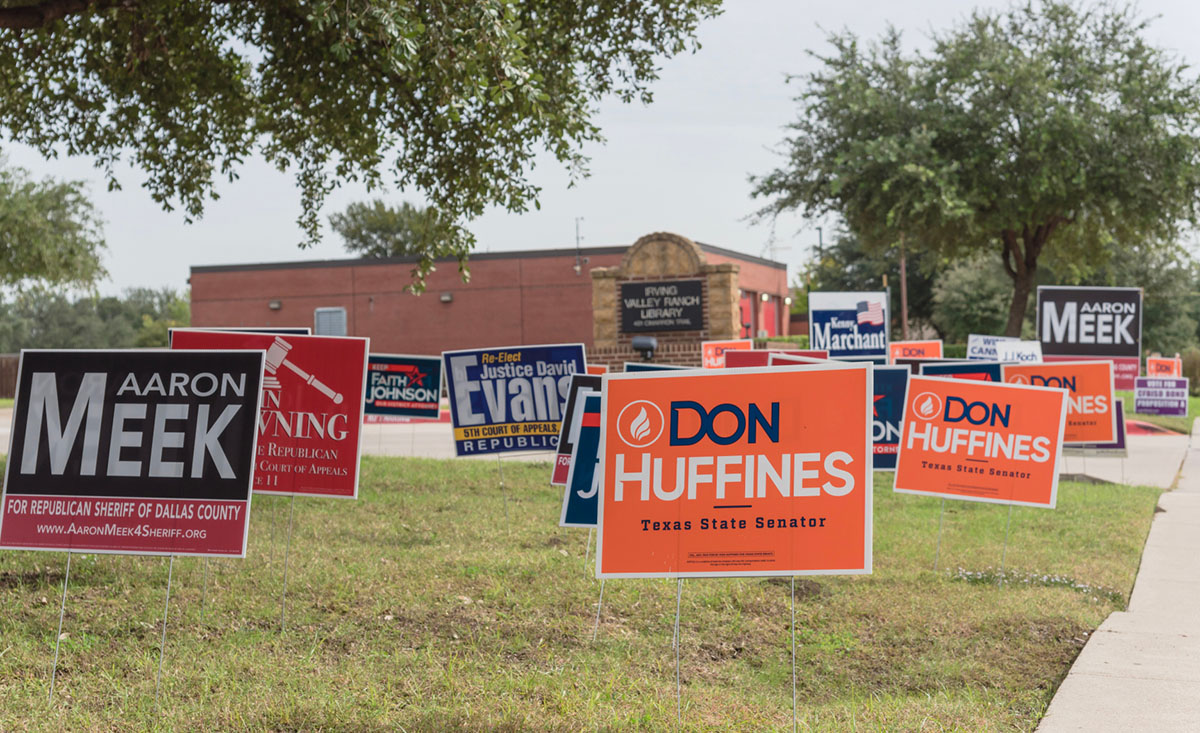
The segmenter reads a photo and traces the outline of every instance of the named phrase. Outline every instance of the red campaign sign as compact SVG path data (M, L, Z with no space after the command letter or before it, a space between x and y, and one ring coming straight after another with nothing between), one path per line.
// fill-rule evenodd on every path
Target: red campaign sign
M827 360L829 351L825 350L759 350L725 351L725 368L743 368L768 366L771 354L821 359Z
M266 351L254 492L268 494L357 498L369 341L365 338L261 334L206 331L176 331L172 344L173 349L250 349Z
M100 498L91 497L48 498L36 497L8 497L5 503L3 544L5 548L66 550L120 554L160 554L243 557L249 505L246 501L192 501L185 504L177 500Z

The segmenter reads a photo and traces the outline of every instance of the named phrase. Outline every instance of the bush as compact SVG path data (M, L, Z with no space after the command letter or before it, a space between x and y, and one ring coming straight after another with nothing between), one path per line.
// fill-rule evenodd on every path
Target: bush
M777 336L766 339L754 339L754 349L780 348L774 344L785 344L794 349L809 349L809 336L805 334L797 335Z
M1192 348L1188 348L1182 355L1182 372L1183 376L1189 379L1189 391L1192 396L1200 396L1200 349Z
M1004 274L1004 269L995 255L985 255L957 262L942 273L934 287L932 322L946 338L957 342L966 340L968 334L1000 334L1006 326L1013 285ZM1032 308L1028 312L1026 331L1032 331Z
M943 344L943 354L944 358L953 359L965 359L967 355L967 344Z

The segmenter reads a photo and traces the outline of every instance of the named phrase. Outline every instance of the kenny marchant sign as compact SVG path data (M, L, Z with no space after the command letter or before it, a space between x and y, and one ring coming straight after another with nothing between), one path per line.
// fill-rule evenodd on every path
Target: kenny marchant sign
M443 357L457 456L519 451L556 450L572 374L585 374L585 357L583 344L562 344L493 348L443 352Z
M138 554L167 554L240 557L245 553L264 356L262 352L22 351L0 523L0 545L4 548Z
M830 358L865 357L881 358L886 362L889 355L888 344L888 329L889 317L886 292L811 292L809 296L810 338L810 348L827 350Z
M698 330L703 328L703 305L702 284L700 280L647 281L621 283L621 331L627 333L685 330Z

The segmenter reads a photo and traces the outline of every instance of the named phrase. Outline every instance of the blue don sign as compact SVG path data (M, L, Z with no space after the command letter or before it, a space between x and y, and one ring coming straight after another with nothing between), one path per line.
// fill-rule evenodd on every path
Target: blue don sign
M888 343L888 327L889 319L887 294L883 292L813 292L809 294L810 338L810 348L828 350L830 358L865 357L882 357L884 364L889 356Z
M433 356L417 356L382 354L369 354L368 361L365 413L369 415L428 418L437 419L439 415L439 404L442 386L441 358Z
M902 433L901 423L904 412L907 386L910 369L904 366L874 367L873 385L874 383L872 433L874 470L895 470Z
M586 372L583 344L558 344L465 350L444 352L442 356L457 455L465 456L520 451L540 451L556 449L572 374Z

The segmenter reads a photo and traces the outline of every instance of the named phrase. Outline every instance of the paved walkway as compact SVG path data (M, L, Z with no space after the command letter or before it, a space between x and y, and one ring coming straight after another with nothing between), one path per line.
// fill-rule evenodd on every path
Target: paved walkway
M1188 449L1189 439L1183 435L1127 435L1127 458L1065 456L1063 472L1069 475L1082 475L1113 483L1151 486L1165 489L1173 486L1182 461Z
M1193 431L1194 440L1187 448L1177 490L1163 494L1147 540L1128 610L1112 614L1091 637L1057 692L1038 730L1050 733L1065 731L1200 731L1200 420ZM1128 476L1131 483L1146 483L1132 470ZM1131 457L1137 449L1130 444Z

